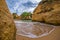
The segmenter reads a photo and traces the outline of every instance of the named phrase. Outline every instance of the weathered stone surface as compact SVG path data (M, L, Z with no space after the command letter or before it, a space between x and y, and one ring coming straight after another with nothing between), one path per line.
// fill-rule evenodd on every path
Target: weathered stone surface
M54 24L60 24L60 0L42 0L38 5L34 11L32 16L32 20L43 22Z
M10 13L6 4L5 0L0 0L0 40L15 40L16 34L16 30L15 25L13 21L12 15Z

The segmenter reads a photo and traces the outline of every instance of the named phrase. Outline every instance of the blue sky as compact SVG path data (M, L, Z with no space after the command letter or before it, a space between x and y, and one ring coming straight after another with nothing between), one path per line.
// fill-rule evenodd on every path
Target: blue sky
M14 12L18 14L19 15L24 12L33 12L33 11L41 0L6 0L8 7L11 13L15 13Z

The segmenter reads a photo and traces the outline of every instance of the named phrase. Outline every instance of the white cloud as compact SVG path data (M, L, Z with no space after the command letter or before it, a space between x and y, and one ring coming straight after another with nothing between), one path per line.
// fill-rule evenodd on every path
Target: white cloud
M40 2L42 0L36 0L34 1Z
M30 0L31 2L36 3L40 2L42 0Z

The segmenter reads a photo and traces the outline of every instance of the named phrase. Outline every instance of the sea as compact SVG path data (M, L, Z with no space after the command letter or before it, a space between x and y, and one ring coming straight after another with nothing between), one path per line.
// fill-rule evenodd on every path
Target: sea
M17 30L17 33L15 34L19 35L31 38L37 38L49 35L51 33L55 30L55 26L51 25L38 22L33 22L30 20L14 20Z

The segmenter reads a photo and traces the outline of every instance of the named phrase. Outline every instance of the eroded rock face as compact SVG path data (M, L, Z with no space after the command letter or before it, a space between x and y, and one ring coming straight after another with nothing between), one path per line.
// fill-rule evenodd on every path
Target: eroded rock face
M60 0L42 0L38 5L34 11L32 16L32 20L43 22L54 24L60 24Z
M12 15L10 13L6 4L5 0L0 0L0 40L15 40L16 34L16 30L15 25L13 21Z

